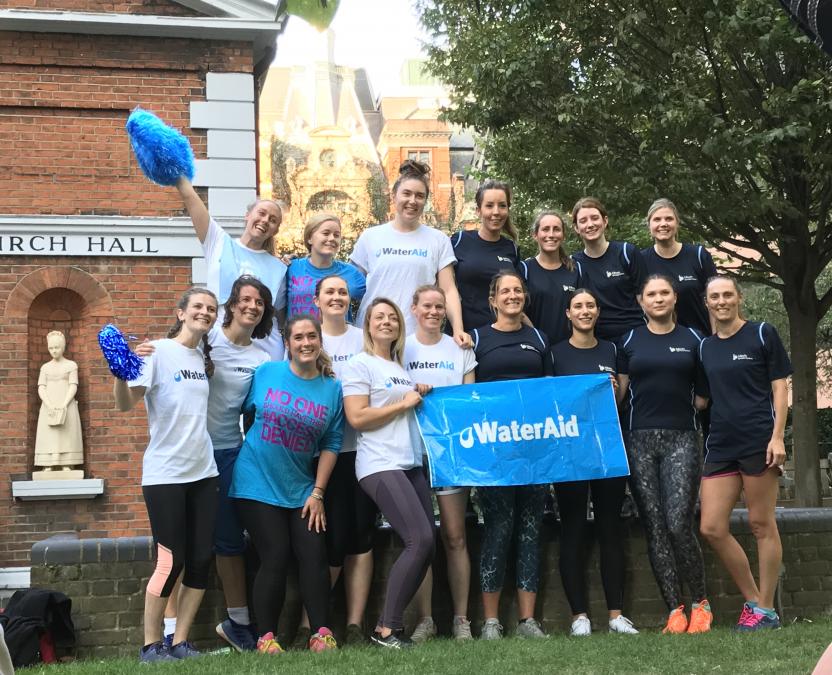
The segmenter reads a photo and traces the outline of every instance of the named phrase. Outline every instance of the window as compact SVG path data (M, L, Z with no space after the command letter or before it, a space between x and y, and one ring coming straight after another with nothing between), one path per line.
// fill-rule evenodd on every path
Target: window
M430 166L431 161L431 154L429 150L407 150L407 160L413 160L424 163Z
M320 163L323 168L334 168L336 163L336 154L334 150L330 149L326 149L321 152L319 159Z

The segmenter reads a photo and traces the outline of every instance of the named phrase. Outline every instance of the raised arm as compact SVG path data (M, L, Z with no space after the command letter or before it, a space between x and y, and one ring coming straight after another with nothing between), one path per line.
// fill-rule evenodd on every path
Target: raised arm
M178 180L176 184L176 188L180 195L184 205L192 221L193 226L200 243L204 243L209 228L210 218L208 210L191 183L186 177L182 176Z

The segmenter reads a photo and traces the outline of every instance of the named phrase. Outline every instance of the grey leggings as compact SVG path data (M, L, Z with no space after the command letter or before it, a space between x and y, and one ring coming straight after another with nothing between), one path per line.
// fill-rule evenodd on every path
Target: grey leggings
M516 587L523 591L537 592L539 579L539 543L545 496L548 490L547 484L504 487L483 487L477 488L484 524L480 560L481 591L488 593L499 592L503 588L508 553L516 530Z
M403 542L404 549L389 571L384 607L378 623L382 626L396 630L403 628L403 613L421 584L435 553L435 521L430 490L420 466L406 471L396 470L378 472L365 477L358 484L370 496Z
M648 429L629 432L627 447L631 470L630 483L646 532L649 557L660 591L669 610L674 609L682 604L681 581L687 584L694 603L705 598L705 579L703 558L699 542L695 534L694 511L702 470L701 454L694 431Z

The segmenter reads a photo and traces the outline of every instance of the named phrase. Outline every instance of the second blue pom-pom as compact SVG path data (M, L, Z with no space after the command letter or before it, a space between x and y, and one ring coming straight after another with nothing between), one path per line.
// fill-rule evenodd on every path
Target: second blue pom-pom
M164 123L160 118L148 111L137 107L129 116L126 127L136 158L143 173L155 183L166 186L173 186L182 175L192 181L194 174L194 155L188 139L180 132Z

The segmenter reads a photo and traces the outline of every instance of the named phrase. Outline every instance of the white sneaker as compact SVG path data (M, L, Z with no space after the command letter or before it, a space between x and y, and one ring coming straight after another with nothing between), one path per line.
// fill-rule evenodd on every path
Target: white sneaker
M638 634L639 632L628 618L623 615L619 615L619 616L609 621L609 633L634 634Z
M410 637L411 641L418 644L423 643L436 636L437 634L437 629L432 617L424 617L417 625Z
M570 635L581 637L591 635L591 623L587 616L579 616L572 622L571 627Z
M485 640L500 640L503 636L503 627L496 618L490 618L485 621L482 628L480 639Z
M461 617L454 617L452 627L452 635L455 640L469 640L473 639L470 622L467 618Z
M543 631L539 623L533 618L528 618L523 621L519 622L514 636L521 638L532 639L546 638L547 636Z

